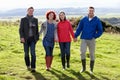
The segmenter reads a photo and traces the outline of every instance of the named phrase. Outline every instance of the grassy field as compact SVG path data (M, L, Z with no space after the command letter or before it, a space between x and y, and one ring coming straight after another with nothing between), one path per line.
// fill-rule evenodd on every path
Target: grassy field
M89 70L89 54L87 50L87 71L83 73L81 73L79 72L81 68L80 53L80 40L77 42L76 43L72 42L71 47L71 56L70 65L71 65L70 69L62 70L60 55L60 52L58 43L56 43L54 50L54 57L51 71L49 71L49 72L45 70L45 58L44 60L45 55L44 48L43 49L41 38L38 42L36 48L37 61L36 63L37 69L36 67L37 72L35 73L28 72L25 66L24 59L23 46L21 43L20 44L18 31L19 27L17 26L10 27L8 26L0 26L0 80L120 80L120 35L118 34L112 34L104 33L101 38L97 39L96 42L97 43L96 47L96 59L94 71L94 75L90 75Z

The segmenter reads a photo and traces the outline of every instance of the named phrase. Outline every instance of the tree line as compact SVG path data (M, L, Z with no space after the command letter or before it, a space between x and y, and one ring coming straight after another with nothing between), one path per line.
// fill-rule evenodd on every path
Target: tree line
M120 33L120 27L118 26L114 26L109 23L104 21L104 20L101 19L101 22L103 26L103 30L104 32L113 33ZM0 26L10 26L8 27L15 26L19 26L20 20L15 20L17 21L0 21ZM79 22L82 18L83 17L72 17L67 19L71 22L73 29L76 29ZM39 25L43 22L39 21ZM57 21L58 21L58 20L57 19Z

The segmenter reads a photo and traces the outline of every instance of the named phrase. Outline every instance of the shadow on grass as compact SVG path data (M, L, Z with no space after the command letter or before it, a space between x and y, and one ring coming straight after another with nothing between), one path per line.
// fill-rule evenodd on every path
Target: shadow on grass
M98 78L93 74L91 74L87 71L84 72L89 75L91 78L91 80L93 79L96 80L101 80Z
M104 76L100 76L105 80L112 80Z
M42 75L42 74L36 71L37 72L31 74L35 77L35 80L48 80L43 76Z
M68 75L70 74L67 75L63 73L65 71L62 72L57 70L53 68L52 67L53 71L49 71L56 76L56 78L57 76L59 80L74 80L76 79L69 76ZM80 80L87 80L78 72L73 71L75 70L65 70L68 71L74 75L74 77L75 75L77 79Z
M71 77L66 74L64 74L64 73L53 68L52 69L50 72L58 78L58 80L73 80L75 79Z
M86 78L84 77L79 73L81 72L76 72L73 70L66 70L68 71L74 75L78 80L86 80L88 79L84 79Z

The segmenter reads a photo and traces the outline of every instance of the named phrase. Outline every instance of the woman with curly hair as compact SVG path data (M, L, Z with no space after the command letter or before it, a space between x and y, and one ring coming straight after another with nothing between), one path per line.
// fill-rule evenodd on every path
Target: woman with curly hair
M56 33L55 34L56 30L56 26L55 22L56 16L55 12L51 11L49 11L48 13L47 11L46 18L47 20L46 21L42 23L40 32L39 33L39 34L43 33L44 34L43 41L43 45L46 53L45 57L46 63L46 69L48 72L51 67L52 62L53 58L53 54L54 42L55 38L54 40Z

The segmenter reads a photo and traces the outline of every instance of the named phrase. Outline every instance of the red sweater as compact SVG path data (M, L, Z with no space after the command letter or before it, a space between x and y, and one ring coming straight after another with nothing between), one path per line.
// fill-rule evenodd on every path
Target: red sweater
M74 37L74 33L72 27L72 26L69 21L65 20L67 21L60 21L57 26L57 28L58 38L59 42L71 42L71 34L73 39Z

